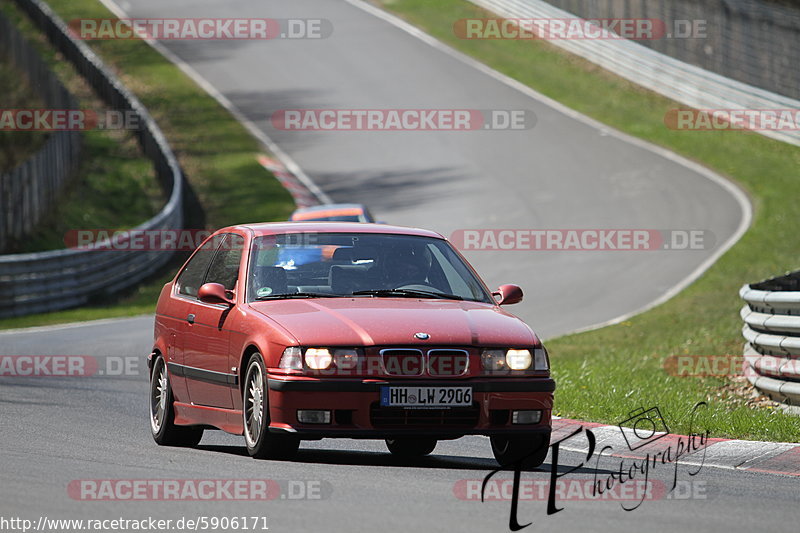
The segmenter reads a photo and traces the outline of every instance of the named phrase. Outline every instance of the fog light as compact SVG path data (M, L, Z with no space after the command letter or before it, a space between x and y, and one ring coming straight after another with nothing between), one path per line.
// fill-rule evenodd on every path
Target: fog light
M300 423L309 424L331 424L331 411L327 410L297 410L297 418Z
M542 414L541 410L518 410L512 411L512 424L536 424L540 422Z

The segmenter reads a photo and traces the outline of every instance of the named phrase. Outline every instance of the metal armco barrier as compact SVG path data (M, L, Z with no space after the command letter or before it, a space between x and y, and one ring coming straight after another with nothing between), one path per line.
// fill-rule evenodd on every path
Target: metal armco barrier
M58 131L51 134L40 149L28 159L6 173L0 174L0 252L5 251L12 242L23 240L48 213L57 200L68 179L79 161L81 149L81 133L76 131ZM77 102L51 71L36 51L6 17L0 14L0 48L17 70L24 72L34 90L49 109L78 109Z
M112 251L65 249L38 253L6 255L0 256L0 318L62 309L82 305L101 295L108 295L133 286L159 269L171 259L172 251ZM119 111L132 111L138 114L141 127L136 133L143 152L152 162L160 183L169 196L166 204L158 214L135 229L140 230L174 229L183 227L183 177L177 161L159 128L142 104L126 89L85 44L72 38L66 25L41 0L15 0L67 60L71 62L109 108Z
M624 39L556 39L548 42L569 52L579 56L637 84L692 108L701 109L744 109L773 110L777 109L800 110L800 100L732 79L677 59L682 56L673 50L667 50L667 55L633 41ZM556 19L575 18L575 14L558 8L541 0L470 0L471 2L508 19ZM800 146L800 130L755 130L760 134L781 141ZM600 18L625 16L609 8L601 10L595 10ZM794 64L786 65L786 74L797 74L797 53L791 49ZM670 39L670 47L690 46L681 39ZM613 2L597 2L598 6L609 6ZM743 47L751 42L743 35ZM638 17L632 10L628 17Z
M735 80L795 99L800 99L800 74L797 51L800 46L800 7L797 2L778 2L770 0L618 0L611 1L559 0L546 0L548 3L585 19L620 18L656 19L666 22L665 32L673 36L636 41L640 44L674 58ZM702 35L692 36L694 27L703 29Z
M796 407L800 407L800 271L742 287L739 294L746 304L739 312L744 322L742 333L747 342L744 347L745 365L745 374L756 389L772 399Z

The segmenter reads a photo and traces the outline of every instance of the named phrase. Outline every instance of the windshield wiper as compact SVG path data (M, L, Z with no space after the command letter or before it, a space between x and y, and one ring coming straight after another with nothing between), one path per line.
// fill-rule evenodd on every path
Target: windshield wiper
M415 289L407 289L397 288L395 289L376 289L355 291L351 294L356 295L390 296L397 296L420 297L459 300L463 300L463 298L459 296L451 294Z
M277 294L272 294L258 297L254 300L258 301L276 299L307 298L335 298L342 297L342 295L325 293L307 292L295 292L297 293Z

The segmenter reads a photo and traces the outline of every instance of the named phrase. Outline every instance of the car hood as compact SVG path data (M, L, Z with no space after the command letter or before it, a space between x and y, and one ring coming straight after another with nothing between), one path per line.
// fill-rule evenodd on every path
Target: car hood
M253 309L281 325L303 346L411 345L415 344L477 346L529 346L538 343L538 338L524 322L496 306L483 303L447 300L394 298L329 298L331 299L275 300L251 303ZM429 340L419 340L413 336L419 332L430 334Z

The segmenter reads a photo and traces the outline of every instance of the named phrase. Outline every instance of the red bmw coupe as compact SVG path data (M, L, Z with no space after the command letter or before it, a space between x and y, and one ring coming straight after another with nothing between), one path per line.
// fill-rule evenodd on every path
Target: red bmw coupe
M431 453L439 440L471 435L489 435L494 456L503 465L523 459L533 466L544 462L550 438L554 381L550 378L548 354L537 336L526 324L500 307L521 301L521 288L505 284L492 294L462 256L440 234L418 229L358 223L294 223L239 225L219 230L205 241L161 292L156 312L154 346L147 363L150 369L150 427L155 440L160 445L195 446L206 429L219 429L244 437L249 454L259 458L289 457L297 451L300 441L333 437L383 439L393 455L420 456Z

